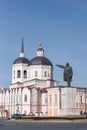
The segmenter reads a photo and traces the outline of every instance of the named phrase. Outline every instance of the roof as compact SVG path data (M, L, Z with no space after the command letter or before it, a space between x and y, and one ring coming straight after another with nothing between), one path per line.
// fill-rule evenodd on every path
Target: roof
M20 57L16 59L13 63L14 64L19 64L21 63L25 64L29 64L30 62L27 58L23 57Z
M48 65L53 66L50 60L47 58L43 56L38 56L36 57L32 59L31 58L30 65Z

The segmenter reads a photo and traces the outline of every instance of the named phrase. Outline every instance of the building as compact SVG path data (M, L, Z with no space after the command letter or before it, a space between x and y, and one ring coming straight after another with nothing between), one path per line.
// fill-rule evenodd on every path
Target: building
M58 81L54 80L53 77L53 65L50 60L46 57L44 55L44 50L41 43L40 43L38 48L36 57L35 57L30 60L25 57L24 48L24 40L22 36L22 40L21 47L20 56L13 62L12 67L12 82L9 87L10 88L0 88L0 116L6 116L9 114L19 113L24 114L33 114L36 116L56 116L75 115L79 115L83 112L87 111L87 88L74 87L58 86Z

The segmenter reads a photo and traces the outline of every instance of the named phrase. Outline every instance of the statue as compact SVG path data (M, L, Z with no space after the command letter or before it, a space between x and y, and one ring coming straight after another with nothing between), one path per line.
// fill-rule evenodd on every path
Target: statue
M57 66L64 69L64 81L68 81L67 82L68 87L72 86L70 85L72 80L73 72L71 65L70 67L68 62L67 64L66 62L66 66L61 65L57 64L56 66Z

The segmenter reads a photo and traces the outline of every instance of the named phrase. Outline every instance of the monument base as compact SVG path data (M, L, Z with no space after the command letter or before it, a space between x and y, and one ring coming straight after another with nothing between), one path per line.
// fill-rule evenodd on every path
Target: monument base
M70 87L65 87L67 88L62 88L61 91L61 104L60 115L64 116L65 114L65 116L68 115L80 115L80 111L78 107L78 105L76 101L76 88Z

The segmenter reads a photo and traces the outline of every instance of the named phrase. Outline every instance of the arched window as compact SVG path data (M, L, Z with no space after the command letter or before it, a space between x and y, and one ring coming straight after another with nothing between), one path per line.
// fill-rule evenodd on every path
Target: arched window
M47 77L47 71L45 71L44 74L45 77Z
M27 102L27 94L25 94L24 97L24 101Z
M26 77L27 79L27 71L25 69L23 73L25 79Z
M82 103L82 94L80 97L80 103Z
M15 80L15 70L14 73L13 77Z
M36 70L35 72L35 77L39 76L38 75L38 72Z
M55 94L55 103L57 103L57 94Z
M21 76L21 71L19 69L17 72L17 78L20 78Z

